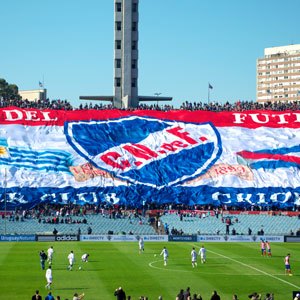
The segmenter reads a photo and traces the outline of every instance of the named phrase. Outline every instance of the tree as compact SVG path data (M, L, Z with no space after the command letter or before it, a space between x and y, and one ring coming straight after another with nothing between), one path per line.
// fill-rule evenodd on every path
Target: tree
M17 100L21 99L21 98L18 92L19 90L17 85L15 84L8 84L6 80L2 78L0 78L0 98L2 98L5 100Z

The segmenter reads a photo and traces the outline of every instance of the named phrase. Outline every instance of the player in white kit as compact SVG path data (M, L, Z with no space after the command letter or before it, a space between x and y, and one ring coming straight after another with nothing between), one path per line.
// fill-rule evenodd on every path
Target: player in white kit
M206 261L206 248L202 245L199 251L199 254L201 259L201 263L205 263Z
M75 257L73 251L70 251L70 252L67 258L68 258L69 264L68 269L71 270L72 270L75 259Z
M195 267L197 267L197 253L194 247L193 246L191 253L191 257L192 265L193 269Z
M168 250L167 251L166 247L164 247L160 254L161 255L163 255L164 262L164 266L167 266L167 263L169 255Z

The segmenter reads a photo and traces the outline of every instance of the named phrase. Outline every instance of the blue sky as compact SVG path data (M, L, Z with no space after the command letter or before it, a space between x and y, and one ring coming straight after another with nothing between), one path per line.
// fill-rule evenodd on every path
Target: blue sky
M140 0L139 11L139 94L149 96L159 92L163 96L173 96L173 106L178 107L184 101L206 102L208 97L208 81L214 87L210 92L210 100L220 102L242 100L256 100L256 59L264 56L264 48L294 44L300 44L300 1L296 0L281 1L277 0L212 0L208 1L196 0ZM0 57L0 77L18 85L20 90L35 89L40 81L44 81L50 99L66 99L76 106L80 104L79 95L113 95L113 76L114 0L10 0L1 2L0 32L1 36Z

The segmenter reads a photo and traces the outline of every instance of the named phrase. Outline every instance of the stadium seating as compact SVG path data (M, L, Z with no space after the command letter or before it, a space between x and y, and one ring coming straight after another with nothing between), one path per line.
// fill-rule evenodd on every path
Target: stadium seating
M114 219L100 215L86 215L85 218L88 221L85 223L74 223L70 224L60 223L56 224L39 222L37 219L26 219L23 221L12 221L0 219L0 234L21 234L52 233L55 227L59 234L77 234L79 227L82 234L86 234L89 226L92 230L92 234L106 234L110 231L116 234L156 234L155 229L147 223L147 218L143 217L139 218L118 218ZM82 220L79 218L74 218L75 222L77 220Z
M174 228L179 231L182 230L184 234L201 234L205 235L220 234L226 234L226 229L225 218L231 219L230 234L232 234L233 227L237 234L247 235L250 227L253 235L257 235L259 231L263 230L265 235L289 235L292 230L295 234L300 228L300 220L297 216L293 217L283 215L270 216L272 215L224 214L222 222L222 217L208 216L200 218L199 216L184 216L181 222L179 214L172 213L161 216L161 224L167 224L170 232ZM52 233L55 227L59 234L77 234L80 227L81 234L86 234L90 226L92 230L92 234L108 234L108 232L115 234L157 234L153 226L149 224L147 217L133 218L110 218L106 215L97 214L85 215L86 223L81 222L83 217L74 218L75 223L68 224L64 223L60 223L56 224L40 222L36 219L26 219L23 221L12 221L0 219L0 234L24 234L47 233Z
M223 214L223 220L230 217L232 225L230 225L230 235L234 227L236 234L241 234L248 235L248 228L251 228L252 234L256 234L263 229L264 234L273 235L290 235L291 230L295 233L300 227L300 220L296 217L285 216L257 215L253 215L241 214L237 215ZM163 224L167 223L170 233L172 228L178 230L182 230L184 234L226 234L226 226L225 222L222 222L222 217L217 218L214 216L207 216L204 218L199 218L199 216L184 216L180 221L180 216L176 214L167 214L161 217ZM237 217L238 222L234 222Z

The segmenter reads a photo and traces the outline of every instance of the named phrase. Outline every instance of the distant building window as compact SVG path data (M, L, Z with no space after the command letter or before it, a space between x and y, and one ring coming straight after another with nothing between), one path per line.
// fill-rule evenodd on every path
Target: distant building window
M118 22L115 22L115 28L117 31L121 31L122 29L122 25L120 21L116 21Z
M132 41L132 50L137 50L137 42L136 41Z
M284 79L288 79L288 76L284 76Z
M116 40L115 43L115 49L120 50L121 48L121 40Z
M138 8L137 3L133 3L132 6L132 12L137 12L137 6Z
M136 78L132 78L131 86L134 87L136 87Z
M115 86L117 87L121 87L121 78L117 77L115 79Z
M136 69L137 67L137 61L138 60L134 59L132 61L132 69Z
M121 59L115 59L115 67L117 68L121 68Z
M121 12L122 10L122 6L120 2L116 2L116 4L115 8L116 12Z
M137 22L132 22L132 31L137 31Z

